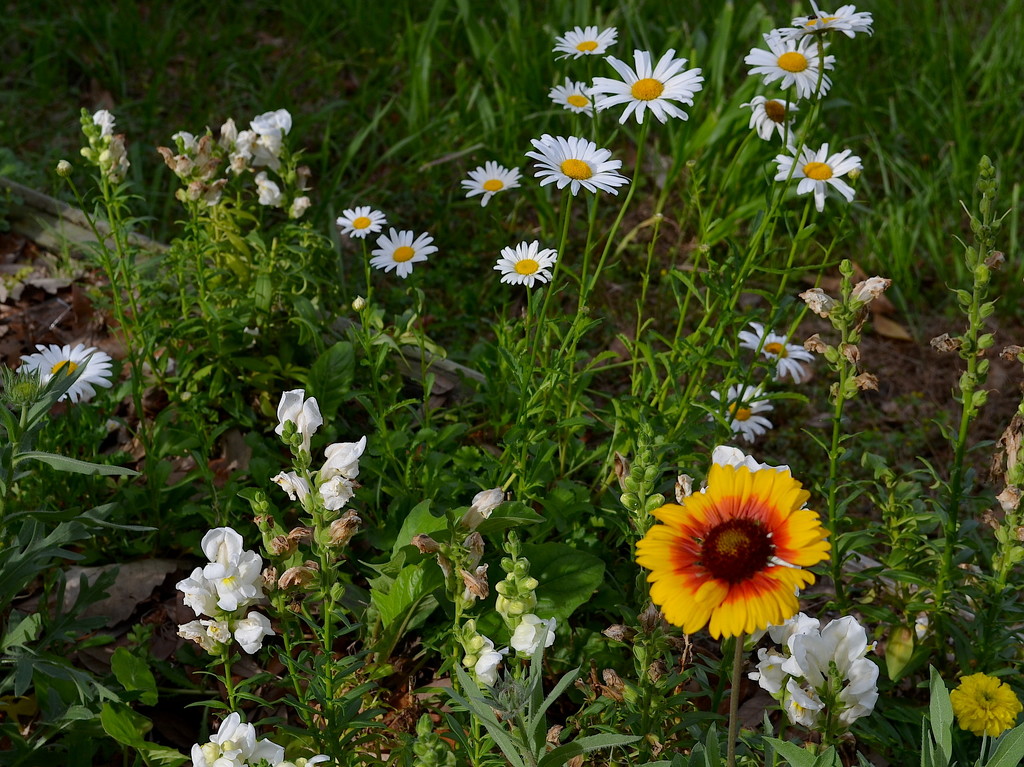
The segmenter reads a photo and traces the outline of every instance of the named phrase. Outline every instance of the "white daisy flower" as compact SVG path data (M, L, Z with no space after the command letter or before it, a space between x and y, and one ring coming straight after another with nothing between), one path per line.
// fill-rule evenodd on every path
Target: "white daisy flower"
M514 248L507 247L502 249L500 258L494 268L502 273L501 282L516 285L525 285L532 288L535 282L548 283L552 276L551 270L557 259L557 252L551 248L540 250L540 242L535 241L531 243L521 243Z
M763 96L755 96L750 102L740 105L744 107L750 107L752 112L748 127L756 130L758 135L764 140L771 140L773 132L778 132L780 138L785 141L787 132L787 123L789 124L788 131L789 136L793 135L793 113L799 109L796 105L783 100L775 99L768 99Z
M480 201L481 207L485 207L489 201L496 193L520 186L520 172L518 168L508 169L493 161L488 161L484 165L469 172L469 179L460 181L462 186L466 192L467 197L483 195Z
M798 160L791 156L783 154L777 155L775 160L778 165L778 171L775 177L775 181L784 181L791 176L800 179L797 189L797 194L805 194L813 192L816 207L819 212L823 211L827 186L831 185L850 203L855 197L854 189L838 177L862 168L861 158L851 155L851 149L829 156L829 144L825 142L816 153L808 147L804 147Z
M363 206L352 209L344 209L342 215L335 220L342 234L362 239L370 233L380 232L383 225L387 223L385 214L368 206Z
M798 98L822 97L828 92L831 82L828 76L821 74L822 64L816 42L806 37L799 40L785 40L779 30L773 30L763 36L769 51L754 47L744 60L751 68L749 75L763 75L765 85L769 84L781 78L780 88L786 89L796 84ZM825 56L824 70L833 70L834 56ZM818 86L819 74L821 76L820 90L816 90Z
M603 55L611 45L615 44L617 37L617 29L613 27L601 30L596 26L588 26L584 28L577 26L572 30L568 31L562 36L556 38L556 45L552 52L562 53L559 59L571 57L576 58L586 55Z
M740 346L760 353L768 359L776 362L775 380L783 380L788 374L797 385L809 379L811 371L801 363L814 361L814 356L800 345L790 344L786 336L769 331L761 323L750 322L750 330L739 331Z
M423 233L414 239L414 233L409 230L397 231L391 227L388 235L382 235L377 241L378 247L370 252L374 257L370 259L371 266L388 272L394 269L399 277L406 278L412 271L414 263L426 261L428 256L437 251L437 247L432 245L433 239L429 234Z
M773 427L772 421L759 414L773 410L773 406L765 399L755 399L763 394L759 387L734 385L729 387L724 396L715 389L710 392L712 397L726 404L726 409L730 416L730 427L733 432L748 443L754 442L754 438L763 434Z
M61 401L68 399L73 403L89 401L96 393L96 386L107 388L112 387L111 374L111 357L93 347L86 347L81 343L72 348L69 344L62 346L36 344L37 353L22 356L19 372L38 372L41 381L44 385L60 372L70 375L82 367L86 368L70 388L60 397Z
M700 68L679 72L685 66L687 59L674 59L675 49L669 49L653 68L650 55L648 51L634 50L635 69L613 57L608 57L607 61L621 77L621 81L603 77L595 77L592 91L594 95L605 94L596 99L596 109L601 110L625 103L626 107L618 122L624 123L634 112L638 123L642 123L647 108L660 122L665 123L669 116L685 120L689 117L671 101L692 106L695 93L701 90L703 79Z
M541 179L541 187L554 182L559 190L568 185L572 194L576 195L581 187L591 192L599 190L617 194L615 187L630 183L628 179L616 172L621 166L621 161L609 159L611 154L610 150L598 148L595 143L584 138L553 136L545 134L539 139L532 139L531 143L539 151L527 152L526 156L538 161L535 175Z
M591 98L591 88L582 82L574 82L567 76L563 85L556 85L549 92L548 96L556 105L575 113L583 113L592 114L593 108L593 102Z
M873 34L872 26L873 18L871 12L857 12L854 5L843 5L832 13L821 11L815 2L811 0L813 14L794 18L792 22L794 28L783 32L784 36L792 39L817 34L825 34L832 31L840 32L851 39L858 33Z

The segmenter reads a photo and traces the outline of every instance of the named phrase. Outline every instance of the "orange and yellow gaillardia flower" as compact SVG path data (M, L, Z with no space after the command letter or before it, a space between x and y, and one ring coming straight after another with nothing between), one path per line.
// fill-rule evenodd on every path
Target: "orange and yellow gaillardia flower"
M830 546L818 512L803 508L810 495L786 468L757 470L715 463L710 470L705 491L686 496L681 505L666 504L652 513L662 524L654 525L637 545L637 563L650 570L651 600L660 607L667 621L682 628L685 633L694 633L707 625L712 637L735 636L782 623L798 611L797 590L814 582L815 576L805 569L827 559Z

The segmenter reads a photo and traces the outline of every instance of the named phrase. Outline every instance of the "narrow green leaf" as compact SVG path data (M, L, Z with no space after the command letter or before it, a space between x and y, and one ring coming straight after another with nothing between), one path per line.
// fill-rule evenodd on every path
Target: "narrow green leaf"
M816 760L815 755L804 749L792 743L776 738L765 738L764 740L772 744L776 751L789 764L793 767L814 767Z
M996 749L987 763L986 767L1016 767L1024 761L1024 724L1004 733L998 740Z
M42 451L28 451L16 455L14 459L16 463L28 459L37 460L61 471L90 475L125 476L137 476L139 472L123 467L97 464Z
M944 767L949 764L952 757L952 739L953 711L948 691L940 674L934 667L930 667L930 695L929 712L932 733L936 747L935 759L937 767Z

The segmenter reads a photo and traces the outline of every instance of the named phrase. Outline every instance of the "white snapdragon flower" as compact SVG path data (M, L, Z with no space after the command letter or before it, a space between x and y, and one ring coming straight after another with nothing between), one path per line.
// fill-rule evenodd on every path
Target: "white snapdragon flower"
M795 679L790 678L786 686L785 708L791 721L809 728L813 728L817 722L824 705L815 690L799 685Z
M102 109L95 112L92 117L93 123L101 129L101 137L107 137L112 136L115 125L115 117L111 112L105 109Z
M269 619L260 613L251 610L245 618L234 623L232 628L234 638L246 653L252 654L261 649L265 637L274 636Z
M211 737L210 743L218 747L220 751L220 758L237 761L242 764L257 763L263 759L275 765L284 760L284 749L268 739L256 740L256 732L252 724L242 723L239 713L231 713L220 725L216 734ZM215 763L210 767L222 767Z
M762 689L766 690L769 694L776 695L782 690L786 683L787 674L782 670L782 664L787 658L773 649L761 648L758 652L759 662L757 666L757 670L749 673L748 678L753 681L757 681Z
M280 207L283 202L283 195L278 184L269 179L265 171L262 171L256 175L255 180L259 196L258 201L261 205L272 207Z
M250 123L250 127L255 136L251 144L252 162L253 166L267 166L276 171L280 166L279 157L283 147L283 137L289 133L292 125L292 119L288 110L280 109L275 111L262 114L254 118Z
M311 204L311 199L307 196L301 196L295 198L289 208L288 214L290 219L297 219L302 217Z
M355 479L359 472L359 459L365 449L367 437L363 436L358 442L350 443L335 443L325 448L325 461L319 473L319 482L324 483L338 476L348 479Z
M507 647L501 650L495 650L492 640L484 637L485 647L480 652L474 667L474 671L478 680L484 684L492 686L498 681L498 668L504 656L508 651Z
M310 491L309 485L306 479L300 477L294 472L281 472L270 480L279 485L288 495L291 501L299 500L300 504L304 502Z
M311 437L323 423L318 404L315 398L306 398L304 389L296 389L283 392L277 411L279 423L275 430L275 434L282 435L285 422L292 421L295 425L297 431L302 437L302 449L308 452Z
M243 538L231 528L220 528L209 531L204 537L200 546L211 562L203 568L203 576L212 583L218 597L217 606L227 613L259 600L263 596L261 583L262 558L254 552L242 549Z
M326 509L334 511L343 508L353 496L356 485L351 479L338 475L319 485L319 492Z
M212 583L204 577L202 568L196 567L189 577L180 581L176 585L176 589L184 594L183 602L198 615L214 616L217 612L217 593Z
M557 622L555 618L545 619L540 618L533 613L523 615L512 636L510 642L511 647L521 653L532 656L542 642L545 648L550 647L554 641Z
M791 641L794 636L817 632L820 627L820 621L801 612L786 621L782 625L769 627L768 632L774 642L788 648L792 648Z
M187 640L195 642L204 650L209 653L214 654L219 653L219 649L218 645L222 644L221 640L212 635L209 629L209 621L194 620L187 623L179 625L177 635ZM220 631L215 631L216 636L220 637Z

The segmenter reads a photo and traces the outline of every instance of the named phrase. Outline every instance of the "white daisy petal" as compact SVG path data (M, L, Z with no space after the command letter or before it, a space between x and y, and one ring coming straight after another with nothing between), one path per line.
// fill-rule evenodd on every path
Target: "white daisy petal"
M86 347L82 344L61 346L36 344L37 353L22 356L19 371L38 372L41 382L45 384L58 374L73 374L81 367L86 368L67 391L60 398L61 402L66 399L74 403L89 401L96 394L96 386L107 388L112 387L111 374L111 357L93 347Z

